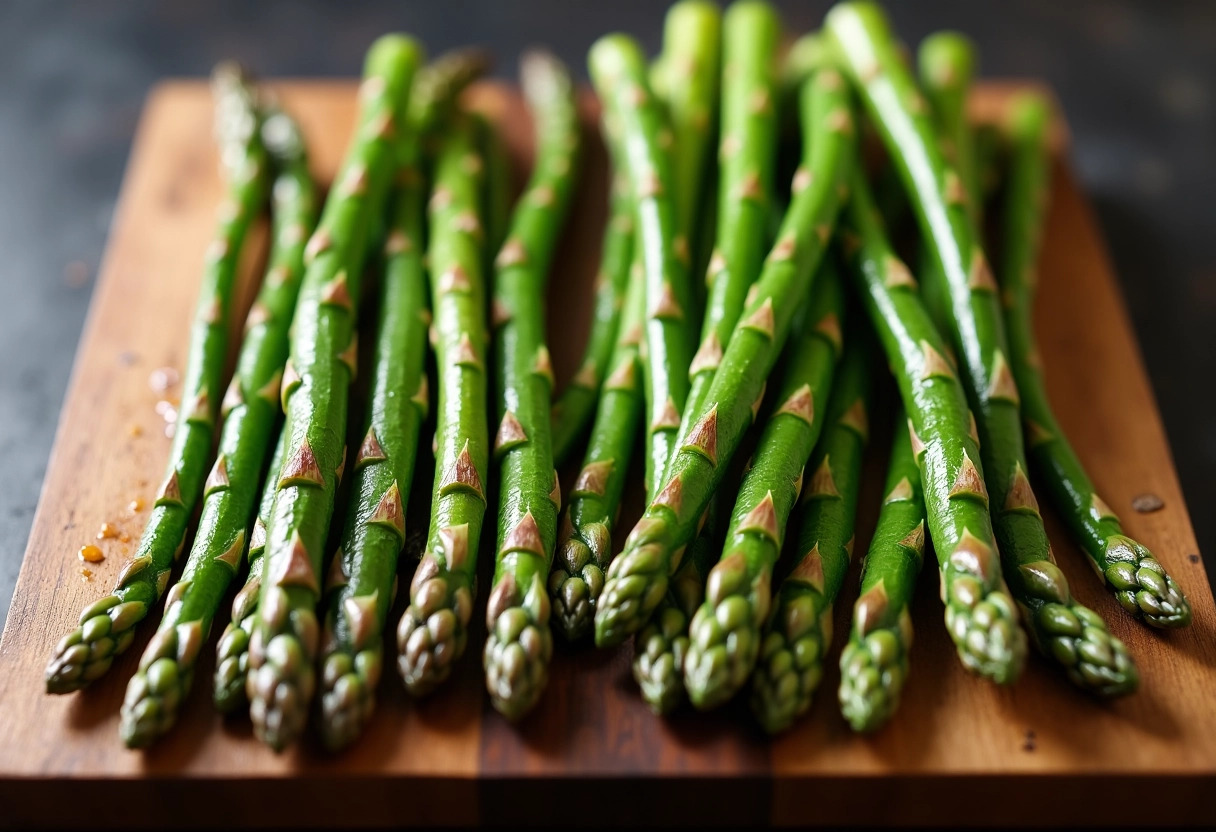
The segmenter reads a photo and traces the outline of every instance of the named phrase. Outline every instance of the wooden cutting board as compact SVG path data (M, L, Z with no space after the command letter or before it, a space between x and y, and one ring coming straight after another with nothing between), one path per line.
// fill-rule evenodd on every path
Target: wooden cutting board
M1103 613L1140 662L1141 692L1117 703L1098 703L1079 693L1035 658L1016 687L1001 690L962 671L944 631L933 568L926 569L915 612L917 640L902 709L890 726L871 739L852 736L834 702L838 675L831 663L811 713L788 736L764 738L739 703L708 716L685 710L664 721L651 715L639 697L629 670L629 647L610 652L558 647L547 692L535 713L514 727L490 710L482 687L479 639L471 643L458 676L442 693L422 703L409 700L395 675L385 673L376 719L359 745L341 755L325 755L313 737L279 757L254 741L246 719L222 719L210 708L211 649L206 649L179 728L148 753L127 752L117 738L117 709L152 622L106 678L81 694L51 698L41 691L46 656L85 605L109 590L147 515L126 508L136 497L150 502L170 445L154 405L163 396L148 385L154 369L183 366L189 314L222 188L210 135L211 101L204 83L172 81L152 93L136 141L0 651L0 826L323 826L496 822L871 823L1159 823L1184 820L1216 822L1216 610L1139 351L1091 214L1065 164L1059 166L1044 254L1038 328L1058 414L1105 498L1182 584L1195 607L1194 625L1186 632L1158 633L1125 618L1050 516L1054 546L1081 600ZM606 200L603 149L589 151L578 207L558 259L550 297L551 342L559 378L569 378L581 352ZM355 86L350 83L297 82L275 86L304 125L318 176L331 179L352 127ZM530 123L515 93L488 83L471 91L470 101L500 123L521 172L529 162ZM864 551L880 495L883 448L874 449L864 492L857 551ZM83 581L76 553L107 521L132 537L102 542L107 558ZM976 97L979 110L998 113L1009 86L985 86ZM857 582L850 580L837 607L837 635L845 633ZM1134 512L1131 499L1145 492L1159 496L1165 507L1148 515ZM590 131L595 103L585 102Z

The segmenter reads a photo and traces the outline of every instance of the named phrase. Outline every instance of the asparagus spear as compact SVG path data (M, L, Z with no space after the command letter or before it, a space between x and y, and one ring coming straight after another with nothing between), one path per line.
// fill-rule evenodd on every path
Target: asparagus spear
M996 288L974 226L965 207L967 199L957 173L943 159L924 108L910 103L921 99L911 76L897 55L884 17L877 5L855 2L838 4L829 14L827 25L894 161L909 195L923 235L940 269L923 274L927 281L942 277L939 295L949 298L950 335L960 356L970 402L976 414L983 466L955 485L967 498L1000 507L992 514L1003 571L1013 595L1025 613L1036 647L1061 666L1076 685L1105 696L1129 692L1137 684L1137 675L1122 643L1110 636L1100 617L1073 600L1064 573L1058 568L1027 476L1020 413L1020 397L1006 356L1010 355Z
M605 118L619 133L619 163L627 178L635 206L637 242L644 270L645 308L643 372L648 416L647 484L662 482L688 391L687 370L694 350L686 318L695 305L686 256L682 256L677 239L680 235L671 165L661 137L666 123L648 83L644 58L636 42L621 34L601 38L591 49L589 62L592 78L605 110Z
M802 35L790 45L781 62L777 81L780 106L778 108L780 119L779 128L784 138L793 138L798 128L798 115L800 91L805 83L814 72L825 67L832 60L821 31L815 30Z
M422 168L422 140L444 122L456 96L476 73L467 59L443 58L420 70L406 117L407 129L386 242L369 400L369 418L354 465L353 502L347 517L342 542L329 570L322 658L322 739L331 749L347 745L358 737L375 707L375 688L382 670L382 635L389 608L395 599L397 562L406 537L404 513L414 472L420 428L430 406L425 368L426 331L430 321L423 253L426 190ZM481 231L470 222L466 232L477 235ZM455 615L448 610L438 618L445 621Z
M1017 623L1017 614L1003 581L987 503L970 495L982 488L977 435L963 389L953 367L944 358L946 346L922 301L916 279L893 252L863 176L855 175L846 221L852 273L898 383L906 413L912 449L921 474L930 531L939 562L947 628L966 668L1005 684L1017 677L1024 660L1025 638Z
M457 119L446 132L436 163L434 190L429 203L429 261L436 358L439 375L438 412L436 431L436 468L426 552L415 572L410 588L410 602L397 627L398 667L408 691L416 695L424 695L447 678L466 645L472 607L477 554L486 504L484 489L490 444L486 416L486 373L488 335L486 330L482 240L474 231L482 226L479 180L474 172L480 168L475 136L468 119Z
M795 546L800 558L782 583L760 647L760 659L752 680L751 707L762 727L771 734L785 730L808 708L821 678L832 629L832 608L848 569L854 546L854 525L864 448L867 440L870 392L869 353L861 339L851 338L836 372L828 405L827 425L807 467L801 494ZM733 570L720 572L718 586L741 586L747 577L741 562Z
M909 609L923 559L925 536L925 507L920 475L906 426L907 415L901 408L897 413L882 507L862 570L860 594L853 608L853 624L840 660L841 678L838 697L843 715L855 731L874 731L887 721L898 707L900 694L909 670L909 653L912 643L912 627Z
M264 561L267 522L269 522L278 488L279 473L285 460L287 433L280 429L273 453L264 474L262 491L252 530L248 538L247 553L248 571L245 583L235 596L232 603L230 621L219 639L216 650L216 665L213 682L213 703L221 713L230 714L248 705L246 692L249 663L248 659L249 641L256 619Z
M702 325L700 346L690 366L690 385L686 413L697 413L703 408L723 352L742 311L748 291L758 276L770 241L768 231L772 213L772 195L777 146L775 56L780 21L770 4L754 0L744 0L729 7L725 21L724 59L731 69L724 77L722 93L722 137L720 146L721 168L719 178L717 236L706 279L711 288ZM693 423L684 420L675 447L682 445Z
M596 615L596 642L602 646L613 645L640 628L665 594L669 576L679 565L683 552L752 419L752 408L761 397L765 380L785 340L797 300L806 295L846 191L845 179L854 162L853 120L844 83L834 69L817 73L803 91L804 161L793 181L794 198L743 316L730 339L701 411L686 413L692 427L671 462L657 494L627 540L623 556L612 563Z
M1180 588L1146 547L1124 534L1115 512L1101 499L1056 420L1045 389L1033 333L1032 307L1036 276L1034 270L1048 198L1050 159L1046 143L1050 114L1048 103L1037 95L1027 94L1012 103L1009 127L1012 156L1004 207L1004 250L1000 271L1010 348L1010 364L1021 395L1030 456L1035 471L1100 577L1128 613L1155 627L1176 628L1190 624L1191 608Z
M549 266L574 188L579 142L579 120L567 68L546 51L527 52L521 63L521 84L533 116L538 148L532 178L512 217L507 239L496 261L493 294L501 318L495 333L500 423L494 450L501 466L497 558L487 610L487 640L483 658L492 705L510 719L518 719L535 704L547 680L553 641L549 627L548 569L554 550L561 493L550 445L550 401L553 379L544 333L543 299Z
M670 580L668 592L656 608L647 623L635 636L632 670L642 692L643 698L657 715L669 714L683 700L685 693L684 674L689 645L689 623L705 598L706 581L720 551L722 538L717 532L716 506L711 503L705 525L689 545L688 555Z
M748 289L757 276L767 246L776 145L774 57L779 26L777 15L767 2L744 0L731 5L720 28L715 14L703 24L724 30L723 62L731 71L724 73L721 96L722 134L716 210L702 205L702 226L716 226L716 239L699 241L697 249L713 244L706 281L710 288L702 326L702 345L689 367L690 383L686 412L695 412L703 403L724 343L728 341ZM716 555L717 522L706 522L691 545L693 554L673 577L673 587L652 614L652 620L636 636L633 671L646 700L657 713L669 713L684 695L683 663L688 641L688 623L704 596L704 582ZM668 78L674 80L680 62L693 66L696 61L680 60L675 19L680 4L669 13L667 39L673 46L661 60ZM679 119L679 84L672 83L668 95L677 135L682 133ZM684 145L676 141L677 173L687 158ZM703 136L693 132L688 142L699 142ZM716 518L717 505L709 507L711 519Z
M82 610L77 628L63 637L55 647L45 671L47 693L66 693L81 689L104 674L133 640L135 627L167 588L172 566L184 546L187 524L203 487L220 403L223 371L228 348L228 323L237 268L249 227L262 208L266 197L266 153L259 131L260 118L254 94L240 68L233 64L220 64L213 75L220 159L229 181L227 198L221 208L216 237L208 248L183 381L183 397L164 479L133 559L123 568L112 593Z
M720 561L708 575L713 590L692 621L692 638L685 667L685 682L695 706L707 710L730 699L743 685L755 665L761 639L760 632L770 610L772 573L780 552L786 525L802 484L802 474L823 426L822 411L829 401L844 310L839 276L830 257L822 266L813 297L789 345L776 405L763 429L751 465L740 487Z
M286 113L272 107L262 127L264 142L277 169L273 185L273 241L268 271L248 317L235 375L222 405L225 415L218 456L204 487L202 518L182 575L167 593L165 612L157 632L143 652L137 673L129 680L119 730L128 747L146 746L171 728L193 679L195 661L232 579L240 569L258 490L258 479L272 446L272 433L279 416L279 390L288 349L288 333L303 274L303 248L316 220L317 196L299 128Z
M583 466L571 489L568 506L559 531L558 557L550 575L549 591L559 627L568 640L576 640L591 631L596 606L604 585L604 575L612 556L612 530L618 518L621 498L639 422L643 414L643 393L638 378L638 350L645 313L645 291L640 252L635 250L634 262L609 367L611 371L603 383Z
M717 125L721 51L722 18L717 5L707 0L681 0L670 7L665 18L663 50L651 74L655 92L667 111L670 136L669 152L674 224L678 235L674 245L677 255L688 265L690 252L697 250L694 239L699 209L703 200L714 132Z
M968 92L976 71L976 49L968 37L956 31L939 31L925 38L918 49L918 63L921 82L931 110L939 127L939 145L943 158L954 167L967 197L966 206L976 227L980 225L982 198L976 160L975 138L967 113Z
M382 630L395 593L397 560L405 539L404 511L412 479L420 427L429 404L424 364L426 327L429 321L421 248L423 239L424 185L414 158L399 171L400 186L393 198L380 296L366 432L354 462L352 500L339 550L334 555L326 585L326 616L322 652L322 739L329 748L339 748L354 741L373 712L375 687L382 671Z
M614 185L611 201L610 218L605 228L599 271L597 275L593 315L583 359L576 374L554 404L552 410L552 445L555 464L561 465L569 458L595 412L603 373L610 367L625 295L628 287L634 237L633 207L624 181Z
M485 218L484 270L488 275L494 267L494 259L501 247L509 230L512 208L511 164L506 146L494 125L484 114L474 113L478 144L485 163L485 172L483 188L483 211Z
M956 169L965 197L965 206L978 233L982 227L983 199L979 189L974 132L967 116L967 103L978 60L974 46L965 35L950 30L929 35L921 44L917 56L921 83L932 117L943 158ZM922 275L921 292L939 330L947 333L951 330L948 290L939 262L930 246L921 245L919 250L918 273ZM892 187L892 193L900 192L902 188ZM899 178L892 169L893 179Z
M303 728L314 689L319 630L314 611L318 598L323 549L331 518L337 481L344 467L348 387L356 369L355 309L359 297L363 264L374 227L385 206L392 171L399 157L396 138L405 126L403 115L421 48L405 35L386 35L377 40L368 53L360 96L361 109L353 142L306 251L307 266L291 338L290 360L282 385L288 443L267 535L258 617L250 639L247 689L255 734L277 751L294 741Z

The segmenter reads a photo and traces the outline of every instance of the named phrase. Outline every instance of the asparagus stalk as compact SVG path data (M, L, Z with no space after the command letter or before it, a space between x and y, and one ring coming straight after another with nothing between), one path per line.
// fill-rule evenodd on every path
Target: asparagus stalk
M382 630L395 594L397 561L405 538L404 510L411 485L421 423L429 404L424 364L426 331L429 320L422 252L425 191L415 158L400 169L384 256L384 273L380 293L366 431L354 462L352 498L339 551L334 554L326 585L326 616L322 652L322 739L329 748L339 748L355 741L373 712L375 687L382 672Z
M474 114L479 148L485 162L485 172L483 190L483 211L485 219L484 251L485 273L489 274L494 267L494 258L501 248L509 230L512 208L511 164L505 144L491 121L484 114Z
M331 749L347 745L359 737L375 706L375 688L383 669L382 640L385 621L396 594L396 568L405 539L405 508L413 478L420 429L429 408L429 389L425 373L426 333L430 320L423 254L426 193L422 168L422 139L442 123L460 91L474 75L466 58L456 62L446 57L420 70L406 118L407 127L384 253L384 277L381 285L366 430L354 463L353 502L346 520L341 546L332 561L328 579L322 659L322 739ZM447 610L439 616L440 627L455 615ZM470 225L467 233L478 234L480 229Z
M644 699L657 715L670 714L685 696L684 672L690 640L689 623L705 598L706 581L719 553L722 540L717 531L716 505L711 503L705 525L690 544L687 557L671 578L668 591L645 625L635 636L632 670Z
M299 128L285 112L271 108L262 127L265 144L277 169L273 185L273 240L268 271L249 314L235 374L221 408L225 413L217 458L205 485L201 521L181 578L167 591L165 615L140 659L139 669L129 682L121 714L120 732L128 747L145 746L169 730L192 683L195 662L233 577L239 572L258 492L258 479L271 449L273 429L279 416L279 389L288 350L288 333L303 274L303 248L316 220L317 196Z
M1034 469L1097 573L1128 613L1155 627L1174 628L1190 624L1191 608L1180 588L1146 547L1124 534L1116 513L1101 499L1056 420L1046 392L1033 333L1032 308L1036 278L1035 267L1049 193L1050 159L1046 141L1051 112L1045 99L1029 93L1012 103L1009 129L1012 152L1004 210L1004 247L1000 270L1010 349L1010 364L1020 393L1031 461Z
M974 133L967 115L967 103L978 60L974 46L965 35L952 31L941 31L928 36L921 44L917 54L920 79L938 137L938 145L945 161L954 166L966 197L965 206L978 234L983 226L983 198L980 192ZM939 330L949 333L951 327L947 284L931 246L921 245L919 251L918 273L922 275L921 292ZM901 192L902 188L892 186L891 193Z
M618 325L628 284L633 249L634 233L633 207L626 184L618 181L614 186L611 201L610 217L604 232L599 272L597 276L593 314L584 355L578 370L552 407L552 445L555 464L561 465L569 458L594 415L604 372L609 369L618 331Z
M751 465L742 482L732 515L721 559L708 575L712 590L692 621L692 638L685 667L685 682L694 705L705 710L723 704L742 688L756 662L761 639L760 632L770 610L773 568L779 556L786 525L802 485L802 474L821 431L836 364L844 305L839 276L830 258L823 263L814 294L789 346L775 407L764 426Z
M842 713L855 731L875 731L891 717L899 703L900 694L909 670L909 653L912 643L912 627L909 609L922 563L925 538L925 513L924 494L906 423L907 414L901 408L897 414L882 507L867 555L863 562L860 595L853 608L853 624L840 660L841 677L839 699Z
M1061 666L1076 685L1107 696L1131 691L1138 677L1122 643L1110 636L1100 617L1073 600L1064 574L1057 566L1027 475L1020 414L1020 396L1007 359L1010 354L996 288L973 222L965 208L967 198L956 171L944 161L923 107L910 104L921 99L910 74L897 55L884 17L877 5L855 2L838 4L828 16L828 25L902 178L922 232L940 270L924 273L926 280L941 279L940 295L949 298L950 333L961 358L967 391L977 419L983 466L957 488L970 499L1000 507L992 513L1005 579L1026 616L1036 647Z
M695 412L703 404L720 357L742 309L746 292L757 277L767 247L776 151L775 55L779 26L777 14L767 2L743 0L729 7L724 22L723 62L731 71L724 73L721 96L722 127L715 241L706 280L710 287L702 327L700 347L689 369L690 387L685 412ZM653 612L651 622L636 635L634 674L647 701L658 714L670 712L684 695L684 664L690 620L704 597L705 580L716 556L716 506L710 506L710 518L691 545L692 555L673 577L673 588ZM684 159L684 148L677 143L677 157Z
M261 496L252 530L248 538L247 553L248 570L245 583L235 596L231 608L231 619L218 641L216 651L216 666L213 681L213 704L221 713L230 714L248 705L246 692L249 663L248 657L250 637L256 620L264 561L267 525L271 516L278 487L279 474L285 461L287 433L280 430L270 462L265 471Z
M943 158L954 167L967 197L966 206L976 227L981 227L982 195L977 166L975 138L967 113L968 92L975 74L977 62L976 49L968 37L956 31L939 31L925 38L918 50L918 64L922 87L939 129L939 145Z
M429 261L436 359L439 377L438 412L435 440L436 467L426 551L411 581L410 602L397 627L398 667L408 691L422 696L446 679L467 645L469 619L472 613L476 562L486 504L485 491L489 446L486 412L486 370L488 335L486 330L482 248L480 183L475 173L481 166L472 125L467 119L457 119L445 133L436 164L434 189L429 204Z
M665 118L648 85L644 58L636 42L623 35L611 35L601 38L591 49L589 62L592 78L605 110L605 119L619 134L619 165L625 174L635 206L637 244L643 265L645 292L644 354L641 361L648 419L647 490L663 480L664 469L671 454L688 390L688 369L694 349L686 318L695 307L686 254L681 251L674 182L669 158L663 146Z
M612 556L612 531L618 518L622 494L644 404L639 372L638 350L645 313L645 291L640 252L635 250L634 262L609 367L611 371L603 383L583 466L569 494L569 502L559 533L558 556L550 575L549 591L558 626L568 640L577 640L590 632L598 601L604 585L604 575Z
M282 385L288 443L267 535L258 617L250 640L247 688L255 734L276 751L295 741L304 726L314 689L319 630L314 611L319 595L323 549L332 515L336 486L345 464L347 389L356 371L355 311L360 293L363 264L373 230L383 210L399 150L396 138L405 126L403 115L421 48L412 40L397 34L379 38L368 52L360 95L361 109L354 139L305 254L307 266L293 328L289 363Z
M802 485L796 539L799 560L781 584L763 639L751 691L751 709L763 728L771 734L786 730L810 705L821 676L832 633L832 608L847 573L854 546L854 525L864 448L868 437L868 416L870 399L869 352L858 338L851 338L836 372L828 405L827 425L811 458ZM719 579L741 587L746 575L741 563L730 571L723 570Z
M651 75L655 92L665 106L670 128L670 148L670 177L675 227L678 235L674 244L677 255L689 265L690 252L697 251L694 239L699 211L705 192L713 137L717 123L720 74L722 18L717 5L707 0L681 0L668 9L664 27L663 50Z
M961 661L970 670L1005 684L1016 678L1024 661L1025 637L1017 623L1017 613L1003 580L987 502L972 495L982 489L977 432L957 373L945 358L946 345L921 299L917 281L892 250L863 176L855 176L845 223L848 229L845 245L858 289L895 375L904 404L913 455L920 470L929 528L939 562L947 628L955 644Z
M547 680L552 641L549 625L548 569L554 550L561 496L550 443L550 413L553 376L544 331L543 301L547 274L573 191L579 146L579 120L567 69L548 52L528 52L521 63L521 84L533 116L537 144L536 161L530 182L511 220L510 231L496 261L493 295L501 319L495 333L500 423L494 452L500 463L500 497L495 574L487 608L487 640L483 658L492 705L510 719L518 719L536 703Z
M780 119L779 128L784 138L793 138L798 128L799 97L802 87L814 72L825 67L831 59L825 37L817 30L802 35L790 45L781 62L777 81L780 106L778 108Z
M717 240L707 278L711 288L701 331L701 344L690 368L689 413L701 411L719 363L745 303L747 293L759 274L768 245L777 139L774 56L780 25L776 13L768 3L746 0L732 5L726 15L725 63L732 68L723 81L721 170L719 182ZM677 446L687 437L680 436ZM691 429L691 421L682 430Z
M165 592L172 568L184 545L187 525L203 487L220 403L224 366L228 348L228 323L237 269L249 227L262 209L266 196L267 166L255 96L239 66L221 63L212 77L217 110L215 122L222 166L228 178L228 194L220 212L216 236L207 251L199 297L192 326L179 415L163 483L133 559L123 568L112 593L82 610L78 627L58 641L45 671L46 691L55 694L77 691L109 671L115 657L130 647L136 626Z
M766 379L784 343L798 299L806 296L846 191L845 181L854 159L853 120L843 79L833 69L817 73L803 91L804 161L793 181L793 200L749 302L726 347L703 408L686 414L692 427L673 458L660 488L626 542L624 554L612 563L596 615L596 642L602 646L614 644L641 628L666 591L669 576L676 570L715 489L750 423Z

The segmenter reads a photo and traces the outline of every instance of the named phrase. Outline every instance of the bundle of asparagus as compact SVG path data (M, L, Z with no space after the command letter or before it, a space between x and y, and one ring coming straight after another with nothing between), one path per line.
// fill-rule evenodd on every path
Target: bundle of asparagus
M486 66L479 52L454 52L420 69L422 48L406 36L386 35L368 53L355 138L318 221L303 139L293 120L231 65L216 70L217 132L230 189L208 257L185 376L187 393L165 479L138 552L111 595L90 606L55 649L46 674L48 692L76 691L106 672L162 594L167 605L122 704L122 739L143 747L171 728L192 681L196 657L242 561L249 566L218 647L213 700L226 713L248 706L257 736L278 751L301 735L320 668L322 741L336 749L356 740L373 711L422 427L430 413L426 331L438 371L430 529L396 632L400 675L411 694L436 692L467 648L475 600L477 556L489 498L497 493L497 534L483 660L490 702L516 720L540 701L552 652L550 609L563 636L609 648L635 633L634 674L650 707L665 714L687 696L698 709L716 708L749 686L752 710L765 731L784 731L809 707L831 650L831 612L851 565L863 458L880 374L870 346L880 347L899 399L882 502L840 662L840 711L856 731L875 731L893 716L912 663L910 604L927 543L936 552L947 630L966 669L1003 685L1018 678L1029 641L1076 685L1101 697L1130 693L1139 682L1134 662L1097 613L1076 602L1048 540L1033 487L1050 496L1098 574L1128 613L1154 627L1185 627L1191 612L1179 587L1098 496L1052 413L1032 332L1031 303L1050 172L1047 102L1029 93L1013 102L1002 132L977 130L967 116L967 90L977 62L969 40L949 31L926 39L912 75L878 5L843 1L779 63L780 18L766 0L737 0L724 15L704 0L682 0L669 11L661 56L652 64L628 35L602 37L588 57L614 171L592 322L578 373L556 397L544 315L547 279L578 182L580 123L570 74L553 55L533 50L521 62L522 89L534 124L536 158L524 194L511 204L509 162L491 121L460 106L460 93ZM237 259L269 192L273 248L226 396L220 397ZM366 293L375 307L371 376L343 523L332 523L336 490L346 468L348 390L355 375L359 298ZM987 182L1005 180L999 269L992 274L982 238ZM612 537L631 476L644 484L647 506L614 559ZM916 274L896 255L887 226L912 216L921 255ZM872 175L858 142L867 119L885 152L884 174ZM180 579L168 582L198 498L203 515ZM586 448L564 512L556 465L578 453ZM777 176L786 132L798 137L788 194ZM338 551L323 559L332 524Z

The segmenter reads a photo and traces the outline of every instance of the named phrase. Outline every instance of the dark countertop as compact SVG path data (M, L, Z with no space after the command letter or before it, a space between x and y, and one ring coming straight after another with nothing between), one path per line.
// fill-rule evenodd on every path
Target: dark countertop
M452 46L479 42L499 54L499 74L511 75L519 49L534 43L548 44L575 67L583 67L587 48L597 36L615 28L637 34L649 48L657 47L665 3L625 0L608 3L568 0L323 3L319 0L135 2L10 0L0 4L0 353L0 453L4 474L0 502L0 621L7 610L31 524L77 342L143 98L155 82L169 76L204 76L218 59L235 55L265 76L356 76L369 41L387 29L406 29L424 40L433 54ZM1202 507L1216 505L1216 421L1208 415L1216 396L1206 385L1216 379L1216 40L1216 5L1206 0L1023 0L998 3L892 0L889 5L902 36L911 43L946 25L967 31L981 46L984 75L1044 78L1062 99L1072 129L1074 162L1100 217L1155 388L1209 573L1216 571L1216 520ZM817 26L828 3L817 0L779 2L791 31Z

